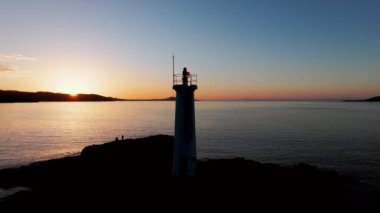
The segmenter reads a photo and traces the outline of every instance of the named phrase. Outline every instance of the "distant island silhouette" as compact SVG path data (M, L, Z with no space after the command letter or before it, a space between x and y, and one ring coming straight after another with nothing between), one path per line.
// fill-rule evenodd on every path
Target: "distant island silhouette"
M177 99L174 97L167 97L169 98L157 99L124 99L121 101L174 101Z
M162 99L123 99L111 97L107 97L96 94L80 94L74 95L62 93L57 93L41 91L35 92L29 92L10 90L0 90L0 103L11 103L34 102L73 102L78 101L76 102L95 101L175 101L175 97L170 97Z
M144 209L154 208L154 210L176 206L184 206L191 209L209 208L215 210L233 209L234 211L252 209L256 210L261 209L265 212L292 210L291 212L322 212L327 209L336 212L366 212L380 206L372 206L372 201L376 203L377 197L367 197L357 190L359 184L349 177L341 175L333 171L320 169L306 164L300 164L288 167L265 163L261 163L241 158L227 159L210 159L198 160L198 168L195 177L180 177L171 175L172 167L172 155L174 140L174 136L157 135L144 138L119 140L99 145L94 145L84 148L80 155L38 162L27 166L0 170L0 188L26 187L28 190L21 191L0 200L0 210L11 210L50 210L57 207L71 209L79 207L88 210L95 210L100 207L115 209Z
M8 90L0 90L0 102L3 103L26 102L52 102L75 101L117 101L122 99L115 98L111 97L107 97L95 94L78 94L74 96L73 95L61 93L45 92L40 91L36 92L27 92Z
M380 102L380 96L375 96L377 97L368 98L370 99L358 100L344 100L344 102Z

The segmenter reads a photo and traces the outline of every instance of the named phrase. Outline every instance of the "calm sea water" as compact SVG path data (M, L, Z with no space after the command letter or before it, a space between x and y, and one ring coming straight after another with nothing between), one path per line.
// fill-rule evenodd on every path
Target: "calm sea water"
M375 182L380 180L380 103L314 102L292 102L278 101L236 102L202 101L196 103L197 144L199 158L229 158L239 156L259 161L290 165L301 162L308 163L330 169L335 169L343 173L352 174L362 178L366 181ZM110 141L123 134L127 138L132 138L157 134L173 134L174 120L174 102L105 102L53 103L30 103L0 104L0 168L24 164L34 161L58 157L79 152L84 147L91 144L97 144Z

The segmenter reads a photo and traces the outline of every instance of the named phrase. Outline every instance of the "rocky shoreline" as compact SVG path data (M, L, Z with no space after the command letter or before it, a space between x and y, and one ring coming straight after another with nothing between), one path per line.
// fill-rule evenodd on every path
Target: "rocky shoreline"
M84 148L79 156L74 156L40 162L18 168L0 170L0 188L25 187L31 190L22 191L7 197L0 201L0 209L13 211L26 209L47 210L57 207L70 209L75 207L90 210L101 208L120 209L129 209L135 206L141 210L168 208L175 206L186 206L186 210L204 208L215 210L255 210L260 209L268 211L289 210L304 212L317 212L329 210L352 212L368 212L378 210L378 207L361 196L359 191L360 185L351 178L332 171L324 170L306 164L284 167L273 164L265 164L241 158L229 159L211 159L198 161L197 175L193 177L175 177L171 175L173 140L173 136L158 135L144 138L120 140L99 145L94 145Z

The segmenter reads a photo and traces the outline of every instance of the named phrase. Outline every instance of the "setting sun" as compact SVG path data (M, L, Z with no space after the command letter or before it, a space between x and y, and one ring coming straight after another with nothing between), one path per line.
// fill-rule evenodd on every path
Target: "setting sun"
M69 66L69 67L62 69L62 73L61 73L55 77L56 80L59 79L57 83L54 86L55 89L52 90L56 92L68 94L72 97L74 97L78 95L76 94L83 93L90 93L95 89L91 87L93 86L88 79L89 79L89 77L82 73L83 69L74 69Z

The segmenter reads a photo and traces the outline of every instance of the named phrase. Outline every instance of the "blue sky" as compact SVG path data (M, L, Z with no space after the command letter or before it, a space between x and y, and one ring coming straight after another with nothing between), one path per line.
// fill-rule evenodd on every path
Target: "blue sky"
M196 96L205 99L332 99L369 97L380 94L380 34L380 1L327 1L273 0L261 1L205 0L201 1L169 0L139 0L133 1L95 0L36 1L2 0L0 10L0 26L2 30L0 38L0 88L35 91L39 90L74 93L81 92L91 92L124 98L158 98L172 95L171 82L171 55L175 53L177 72L185 65L190 71L199 75L199 89Z

